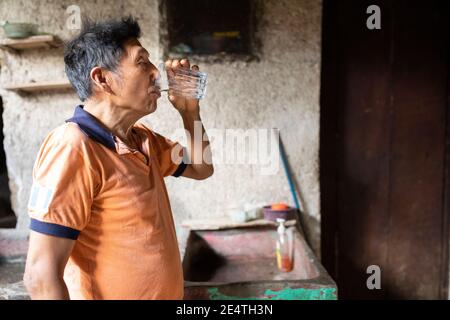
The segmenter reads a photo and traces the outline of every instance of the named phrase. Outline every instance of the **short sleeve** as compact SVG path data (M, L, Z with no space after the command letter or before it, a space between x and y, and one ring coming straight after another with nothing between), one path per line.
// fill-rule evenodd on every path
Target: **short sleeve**
M80 231L84 229L89 221L96 186L94 173L86 161L86 157L81 150L68 141L56 141L50 138L45 141L37 157L33 170L33 181L28 204L28 212L31 219L30 229L37 232L70 239L77 239Z
M171 175L177 177L181 176L184 171L186 167L186 161L183 161L183 157L185 154L185 150L182 145L177 142L174 142L167 138L157 133L152 132L153 139L153 147L157 157L159 161L159 165L161 173L164 177Z

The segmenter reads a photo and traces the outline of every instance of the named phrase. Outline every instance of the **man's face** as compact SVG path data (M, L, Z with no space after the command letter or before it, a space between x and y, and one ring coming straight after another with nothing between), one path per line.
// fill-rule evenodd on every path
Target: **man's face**
M142 47L140 43L137 39L132 39L124 43L124 53L119 66L119 74L114 78L118 81L114 81L112 101L115 105L125 108L131 109L138 113L145 115L149 114L155 111L157 106L157 100L160 96L159 88L155 84L156 79L160 76L156 67L150 62L148 51Z

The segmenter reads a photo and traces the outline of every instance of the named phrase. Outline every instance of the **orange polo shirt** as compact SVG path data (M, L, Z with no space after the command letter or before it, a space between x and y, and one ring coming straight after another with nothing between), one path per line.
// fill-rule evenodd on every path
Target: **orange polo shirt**
M181 146L152 131L142 124L136 124L132 131L132 137L139 147L138 151L131 149L106 129L95 118L78 106L73 117L50 133L42 144L33 169L33 185L28 206L32 230L57 237L77 240L64 273L64 277L71 299L183 299L183 274L174 223L167 192L163 178L170 175L180 176L186 165L181 161L183 150ZM174 160L171 154L178 155Z

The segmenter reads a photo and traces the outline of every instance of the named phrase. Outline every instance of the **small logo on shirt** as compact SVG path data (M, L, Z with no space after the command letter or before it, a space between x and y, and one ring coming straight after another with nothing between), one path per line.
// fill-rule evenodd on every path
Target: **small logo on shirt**
M53 197L54 190L48 187L42 186L35 182L32 186L28 205L28 209L40 212L47 212L50 202Z

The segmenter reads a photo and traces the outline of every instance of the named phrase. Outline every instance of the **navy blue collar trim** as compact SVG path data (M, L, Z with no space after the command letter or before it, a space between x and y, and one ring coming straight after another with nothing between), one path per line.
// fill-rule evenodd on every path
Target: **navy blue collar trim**
M86 111L84 110L82 105L78 105L75 109L74 116L66 120L66 122L72 122L76 123L85 134L92 139L102 144L108 148L115 150L115 142L114 137L111 132L110 132L100 124L98 120L96 119Z

